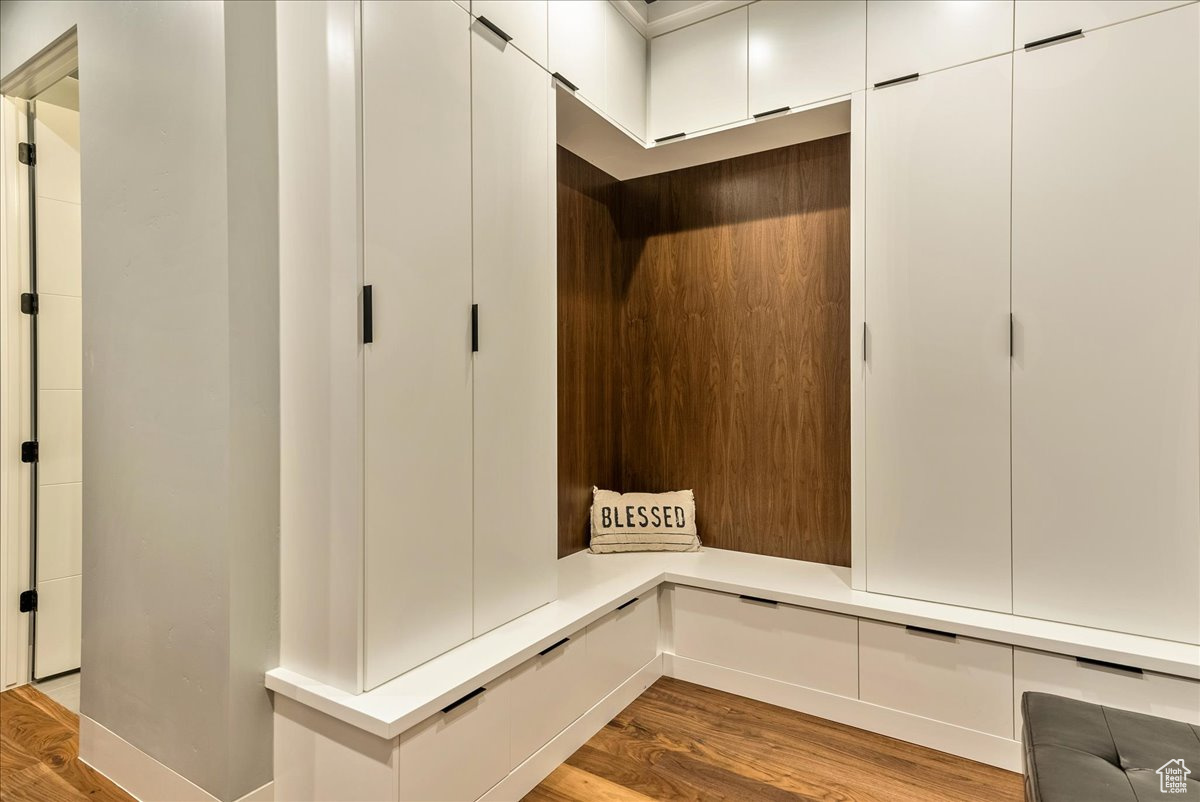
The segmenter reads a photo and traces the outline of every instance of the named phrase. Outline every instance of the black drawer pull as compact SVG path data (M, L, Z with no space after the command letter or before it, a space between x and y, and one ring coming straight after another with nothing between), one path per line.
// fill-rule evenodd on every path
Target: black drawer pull
M905 626L906 630L913 633L921 634L953 640L957 640L957 635L953 633L927 628L915 626Z
M780 603L775 600L759 597L749 595L739 594L739 599L744 601L772 606L776 606Z
M471 351L474 353L479 351L479 327L478 304L472 304L471 311Z
M505 42L511 42L513 37L509 35L494 23L483 16L477 17L477 21Z
M639 597L635 597L623 603L616 608L615 609L619 611L631 605L639 600Z
M484 693L488 689L485 687L480 687L464 696L458 700L445 707L440 711L444 714L450 712L474 698Z
M372 285L365 285L362 290L362 313L363 343L368 344L373 343L373 290Z
M565 637L537 653L540 656L544 656L552 652L567 643L570 639L569 637Z
M875 83L874 86L875 89L911 81L919 79L919 73L913 73L907 75Z
M564 76L558 72L552 73L552 77L573 92L578 92L579 87Z
M1083 29L1076 30L1034 41L1026 43L1023 48L1027 50L1050 44L1083 36Z
M757 113L753 115L753 119L758 119L790 110L790 106L784 106L777 108Z
M1087 667L1102 668L1114 670L1141 676L1144 672L1143 669L1090 658L1075 657L1077 664Z
M658 144L673 140L684 137L686 136L686 132L681 132L669 135L658 138L654 140L655 144Z

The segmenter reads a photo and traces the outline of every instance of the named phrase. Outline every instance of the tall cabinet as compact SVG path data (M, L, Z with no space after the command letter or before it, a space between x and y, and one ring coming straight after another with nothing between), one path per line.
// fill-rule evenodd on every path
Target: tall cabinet
M1013 378L1013 513L1014 605L1016 613L1200 643L1200 587L1194 571L1200 563L1200 147L1200 6L1190 5L1015 53L1013 141L1013 303L1017 331Z

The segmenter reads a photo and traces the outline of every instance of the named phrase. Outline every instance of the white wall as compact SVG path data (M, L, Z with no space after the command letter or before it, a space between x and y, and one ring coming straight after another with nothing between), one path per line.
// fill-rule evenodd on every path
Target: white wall
M271 718L261 673L277 664L278 418L277 180L274 135L274 3L198 2L73 3L0 1L0 76L8 74L73 25L78 25L81 110L83 295L89 300L83 319L84 549L82 712L222 800L236 798L270 779Z

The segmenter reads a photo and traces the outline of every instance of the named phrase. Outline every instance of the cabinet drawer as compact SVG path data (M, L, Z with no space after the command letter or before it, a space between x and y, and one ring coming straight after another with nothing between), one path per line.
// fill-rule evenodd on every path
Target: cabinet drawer
M769 604L719 592L679 586L674 589L673 625L674 651L679 656L852 698L857 697L857 618L781 604Z
M590 699L587 686L580 679L585 676L587 655L585 633L581 631L544 654L533 657L510 674L512 715L511 736L511 766L515 768L587 710L594 701Z
M1022 731L1021 698L1024 691L1037 691L1200 725L1200 681L1150 672L1140 673L1078 660L1074 657L1016 648L1014 652L1014 736L1019 739Z
M649 662L657 654L659 629L657 591L651 590L637 600L595 622L588 627L586 637L590 703L594 703L609 693Z
M1009 696L1013 681L1012 647L963 637L946 636L907 628L901 625L861 620L859 632L860 654L860 699L870 703L1006 738L1012 738L1013 720Z
M477 799L510 771L510 703L511 683L505 678L488 684L485 691L446 711L438 713L401 735L399 749L399 799L403 802L462 802Z

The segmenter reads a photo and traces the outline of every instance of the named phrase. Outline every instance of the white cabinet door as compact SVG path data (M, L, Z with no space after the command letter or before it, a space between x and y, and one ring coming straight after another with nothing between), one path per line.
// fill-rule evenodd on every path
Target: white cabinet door
M646 128L647 42L638 30L610 3L605 2L605 52L607 100L604 109L609 116L636 136L645 139Z
M1080 38L1015 54L1013 169L1013 306L1017 331L1013 376L1013 501L1014 613L1194 643L1200 642L1200 586L1193 570L1200 562L1200 276L1200 5L1192 5L1092 32Z
M915 73L925 73L1012 51L1013 40L1013 0L867 0L867 81L871 85Z
M740 8L655 38L651 40L650 117L648 137L655 140L681 133L692 133L745 119L748 115L747 105L748 9Z
M474 299L478 307L478 351L474 357L474 453L475 533L474 544L475 632L476 636L553 599L556 593L557 491L556 270L553 241L555 228L554 91L550 76L512 48L498 48L494 38L476 30L472 37L473 91L473 207Z
M474 16L483 17L504 31L511 39L511 44L544 68L548 63L548 13L547 0L473 0L471 10Z
M368 0L363 5L363 155L364 276L373 291L373 342L364 346L365 480L364 685L369 689L471 638L472 468L472 396L469 328L471 296L470 45L469 17L456 4L434 1L397 3Z
M912 82L870 91L867 102L866 283L868 366L866 377L867 563L867 585L872 591L1002 611L1010 611L1009 243L1011 57L1005 56L926 76Z
M577 93L599 108L604 109L607 102L605 53L606 49L605 33L608 0L550 0L548 9L549 21L549 71L558 73L578 88Z
M865 84L866 0L762 0L749 6L749 112L755 114L786 107L800 106L863 89Z
M1015 45L1019 48L1029 43L1077 30L1087 31L1186 4L1187 0L1016 0L1015 17Z

